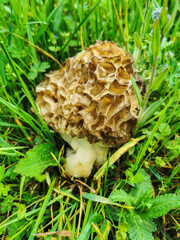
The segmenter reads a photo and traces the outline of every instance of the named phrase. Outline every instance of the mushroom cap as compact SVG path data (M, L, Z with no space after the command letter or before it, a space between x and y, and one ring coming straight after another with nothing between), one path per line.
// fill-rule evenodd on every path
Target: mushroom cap
M74 57L67 59L61 69L49 73L41 83L36 88L37 95L36 104L46 123L50 126L57 132L61 134L66 134L71 137L75 137L82 138L86 137L90 143L101 142L106 145L111 146L117 146L126 142L130 139L132 129L136 123L137 113L139 108L138 103L132 84L130 74L133 76L141 93L143 88L143 81L137 75L132 66L133 62L131 56L114 42L106 41L96 41L96 43L82 51Z

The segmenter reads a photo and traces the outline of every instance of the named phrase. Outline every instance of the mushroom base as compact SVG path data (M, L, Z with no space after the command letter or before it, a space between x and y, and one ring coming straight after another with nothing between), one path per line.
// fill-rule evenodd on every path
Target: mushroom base
M62 135L62 138L72 147L67 149L66 157L66 161L64 167L68 174L77 178L79 177L83 177L85 178L89 176L90 175L94 165L97 167L101 166L107 159L107 154L110 146L106 146L101 143L97 142L99 143L90 144L86 138L70 138L70 137L66 135Z

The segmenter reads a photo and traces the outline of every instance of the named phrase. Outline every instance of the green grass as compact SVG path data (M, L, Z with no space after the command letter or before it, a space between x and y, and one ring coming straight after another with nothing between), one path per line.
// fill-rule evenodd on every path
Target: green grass
M32 239L76 239L80 240L89 239L135 239L133 226L141 227L139 218L150 213L142 213L147 207L145 203L153 204L153 200L142 184L142 176L153 189L153 196L161 196L167 204L171 205L167 194L180 194L179 174L180 170L179 160L180 150L180 112L179 105L180 99L179 28L179 3L175 0L156 0L152 1L134 0L125 1L121 0L63 0L59 1L45 0L1 0L0 5L0 151L0 238L9 240ZM95 43L96 39L114 41L131 54L134 60L134 67L145 83L146 89L142 100L134 81L132 80L140 107L139 115L136 127L133 131L134 139L146 135L129 149L124 146L118 150L112 150L109 157L109 162L98 172L94 171L89 179L83 180L65 178L61 165L63 161L63 143L59 135L48 128L39 114L35 104L36 95L35 90L36 86L44 77L45 72L60 68L66 58L73 56L84 48ZM58 162L56 167L50 166L41 174L35 177L17 174L14 170L17 164L31 148L44 143L55 145L59 154L55 153L54 159ZM153 233L154 239L161 239L174 240L179 238L180 220L177 205L168 208L169 213L162 212L161 216L155 213L150 220L144 220ZM131 196L131 201L113 200L117 190L121 194ZM139 231L142 235L140 239L151 239L147 232ZM137 198L133 198L133 194L138 189L142 189ZM144 175L143 169L149 174L150 178ZM47 234L49 232L55 232L54 237ZM36 232L42 235L35 237ZM153 218L157 218L154 222L150 222ZM157 9L162 9L159 15ZM120 161L116 162L121 154Z

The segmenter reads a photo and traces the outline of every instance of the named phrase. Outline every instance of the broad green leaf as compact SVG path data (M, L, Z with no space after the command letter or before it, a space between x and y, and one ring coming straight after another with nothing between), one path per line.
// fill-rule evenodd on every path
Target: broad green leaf
M131 199L130 195L125 192L124 190L120 189L121 190L117 190L113 192L109 198L111 200L114 202L125 202L129 204L130 199Z
M40 174L36 176L35 175L35 179L39 182L43 182L46 178L46 175L44 174Z
M5 185L3 191L2 195L6 197L8 196L8 192L12 189L10 189L10 185Z
M142 49L142 43L140 38L137 32L136 32L133 34L135 43L137 48L140 50Z
M13 199L11 195L9 195L5 198L4 199L1 203L0 213L2 213L3 214L9 212L7 211L11 211L13 203Z
M162 132L163 136L167 136L170 135L171 131L171 130L168 124L166 123L161 123L158 129L161 134Z
M129 231L128 229L130 239L133 240L154 240L153 234L151 233L156 231L156 226L152 219L149 220L145 220L141 219L141 217L137 215L128 214L126 218L127 221L129 225Z
M135 81L133 76L131 74L131 79L134 90L138 101L139 106L141 107L142 105L142 99L141 94L137 85Z
M40 174L49 166L55 166L58 164L57 163L53 158L51 154L51 152L55 153L56 152L55 147L49 144L45 143L36 146L32 149L30 150L26 153L26 157L20 160L16 166L15 170L14 171L24 176L34 177Z
M125 172L126 177L127 177L131 184L131 186L135 186L135 184L143 180L144 180L144 179L143 175L139 172L138 172L134 175L135 174L131 171L129 170L131 169L127 169Z
M154 54L155 58L157 58L160 52L160 33L159 20L157 19L154 23L152 36L151 47L152 53Z
M126 222L120 222L118 226L118 231L116 231L116 240L126 240L127 236L127 233L129 229L129 224Z
M140 174L139 173L143 176L143 179L136 184L135 183L135 187L132 188L129 195L130 195L131 199L131 204L136 207L137 207L144 202L152 198L153 193L153 189L151 185L150 177L149 176L144 169L140 169L136 174Z
M134 175L132 179L129 180L132 181L132 183L136 184L144 180L144 177L142 173L141 174L141 170L135 174L135 177Z
M49 66L51 65L47 62L39 62L39 64L38 68L39 72L45 72L47 68L51 67Z
M38 73L43 72L45 72L47 68L51 67L50 66L48 62L35 62L35 64L31 66L30 71L30 73L28 75L29 78L33 80L34 79L38 76Z
M3 193L4 189L4 185L1 181L0 184L0 198Z
M150 87L149 93L152 93L150 92L154 91L159 88L160 85L167 75L169 71L169 69L167 69L163 71L154 81Z
M15 207L16 206L18 210L17 216L19 220L23 219L25 215L26 211L26 206L23 204L18 203L14 203Z
M157 156L156 155L155 161L157 165L161 167L165 167L166 166L166 162L163 160L163 156L162 158Z
M150 199L149 203L151 206L151 207L146 209L142 214L141 216L146 219L155 218L162 216L166 214L171 210L175 208L179 208L180 206L180 195L172 194L166 194L158 196L157 196L151 200Z

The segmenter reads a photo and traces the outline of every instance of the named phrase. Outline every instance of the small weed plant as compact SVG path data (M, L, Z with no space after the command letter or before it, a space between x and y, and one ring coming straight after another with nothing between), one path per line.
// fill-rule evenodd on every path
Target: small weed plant
M175 194L166 194L154 197L153 196L153 188L149 176L144 169L140 169L134 177L134 186L132 186L129 192L116 188L107 199L103 197L97 196L87 193L83 194L85 198L90 199L97 202L103 202L113 206L117 203L122 207L123 206L119 204L125 203L124 208L127 211L122 211L119 215L119 222L118 229L116 232L116 239L126 239L128 232L129 234L129 238L133 240L147 239L148 240L154 239L152 232L156 232L156 225L153 219L158 217L163 216L173 209L179 207L180 196Z

